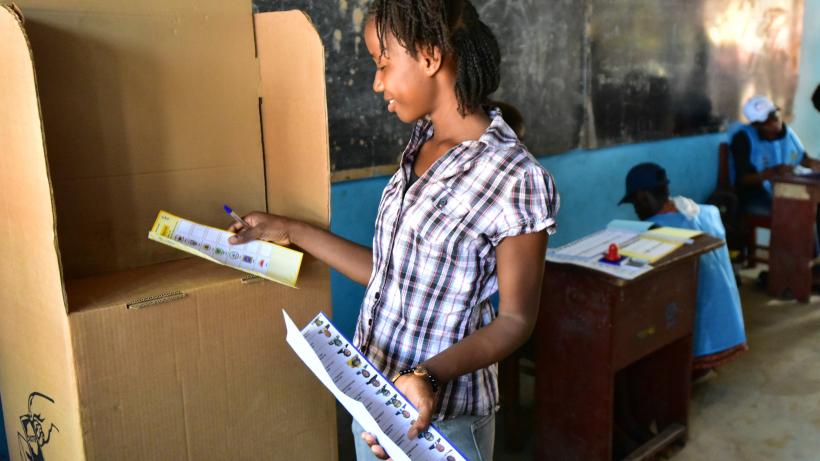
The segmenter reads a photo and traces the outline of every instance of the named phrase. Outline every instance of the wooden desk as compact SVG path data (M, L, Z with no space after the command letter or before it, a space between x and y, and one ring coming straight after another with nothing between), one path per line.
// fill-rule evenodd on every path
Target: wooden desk
M814 230L816 220L817 206L820 201L820 176L786 177L773 180L773 193L771 235L769 251L769 274L768 291L771 296L777 297L790 295L802 302L809 302L812 284L812 268L815 263L814 258L815 237Z
M536 372L535 460L611 461L612 457L612 441L614 414L615 375L622 370L629 383L630 394L639 397L632 407L633 416L644 425L654 420L665 437L662 447L674 442L685 442L691 381L692 337L697 284L698 256L723 245L723 241L708 235L701 235L690 245L684 246L657 263L655 269L631 281L623 280L592 270L568 264L546 263L538 325L534 334L536 343Z

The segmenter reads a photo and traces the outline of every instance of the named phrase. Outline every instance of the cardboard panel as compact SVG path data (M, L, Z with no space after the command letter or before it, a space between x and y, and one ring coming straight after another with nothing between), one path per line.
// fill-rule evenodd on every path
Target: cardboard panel
M0 384L8 445L13 461L23 461L27 452L41 452L50 460L82 460L83 445L78 413L77 392L61 278L50 187L31 55L22 26L12 11L0 5L0 125L2 152L0 159L0 182L4 190L0 198L0 252L0 325ZM22 417L48 434L52 424L57 426L47 443L40 447L36 440L18 439L18 433L25 433Z
M238 167L173 171L153 174L99 178L54 184L58 207L60 194L80 202L90 204L95 203L104 213L86 213L58 214L62 258L66 275L75 277L90 274L98 274L102 269L111 270L145 266L154 263L188 257L186 253L149 241L146 236L156 217L160 204L166 210L196 221L218 227L227 227L234 221L222 211L222 204L227 203L240 209L257 208L265 195L260 191L259 198L249 205L243 190L250 180L241 176L249 171ZM62 245L66 242L83 242L90 246ZM146 200L142 197L153 197Z
M330 218L330 174L323 46L317 32L306 15L298 10L279 13L265 13L255 15L258 56L261 76L263 129L264 137L268 207L271 212L302 219L327 228Z
M308 371L286 344L281 309L285 307L298 323L307 323L320 307L329 306L328 269L313 258L306 258L298 291L267 281L242 285L236 278L200 288L186 288L186 298L137 310L126 310L121 300L96 301L97 308L70 314L78 367L88 460L121 460L174 459L181 460L226 459L247 460L335 460L337 456L334 399ZM194 266L171 263L162 269L179 269L181 286L196 277ZM164 283L156 284L159 277L141 269L141 281L161 291L168 289ZM111 301L111 307L98 307Z
M38 70L44 123L54 183L59 234L67 278L129 268L183 256L169 249L158 250L144 235L158 210L172 207L183 216L215 225L225 221L220 204L227 202L239 210L264 208L264 183L258 101L258 74L250 2L132 0L21 0Z
M187 259L157 264L130 270L70 280L65 284L70 312L75 313L96 309L116 306L126 308L127 304L143 299L174 292L188 293L200 289L230 282L236 282L248 278L249 274L199 258L192 257ZM257 279L248 283L258 283L262 279Z

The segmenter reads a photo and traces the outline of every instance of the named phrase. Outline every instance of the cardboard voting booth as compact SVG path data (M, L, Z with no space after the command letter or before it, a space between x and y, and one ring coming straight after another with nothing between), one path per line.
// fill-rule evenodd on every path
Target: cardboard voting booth
M221 209L226 202L241 212L265 210L298 218L326 227L329 222L329 161L322 43L308 18L299 11L253 15L250 1L184 0L24 0L16 8L0 6L0 182L4 191L0 196L0 387L11 459L102 460L337 459L334 401L286 345L282 308L302 324L330 306L329 268L305 255L296 289L258 279L148 240L147 232L162 208L210 225L227 227L231 222Z

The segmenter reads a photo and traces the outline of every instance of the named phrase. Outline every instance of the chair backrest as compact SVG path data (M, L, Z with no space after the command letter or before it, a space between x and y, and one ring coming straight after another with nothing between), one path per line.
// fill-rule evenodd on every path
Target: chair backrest
M720 143L719 148L718 169L717 190L732 190L729 177L729 147L727 143Z

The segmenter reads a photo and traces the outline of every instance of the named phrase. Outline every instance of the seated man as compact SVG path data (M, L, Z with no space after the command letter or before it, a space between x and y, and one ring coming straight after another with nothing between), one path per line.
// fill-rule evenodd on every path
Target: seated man
M747 349L745 332L739 295L726 245L700 256L695 322L693 336L693 375L697 376L699 371L705 372L728 361ZM653 163L643 163L631 168L626 178L626 194L619 204L632 203L639 219L654 222L662 226L695 229L725 240L725 231L717 208L711 205L702 205L684 197L669 197L669 181L664 169Z
M729 130L731 142L730 147L732 155L730 159L734 166L730 170L730 177L737 190L741 208L746 212L765 215L771 215L772 192L771 179L785 174L792 173L797 164L820 172L820 162L808 156L798 137L780 118L779 109L772 101L763 96L754 96L747 101L743 109L744 116L750 121L748 125L739 124Z

